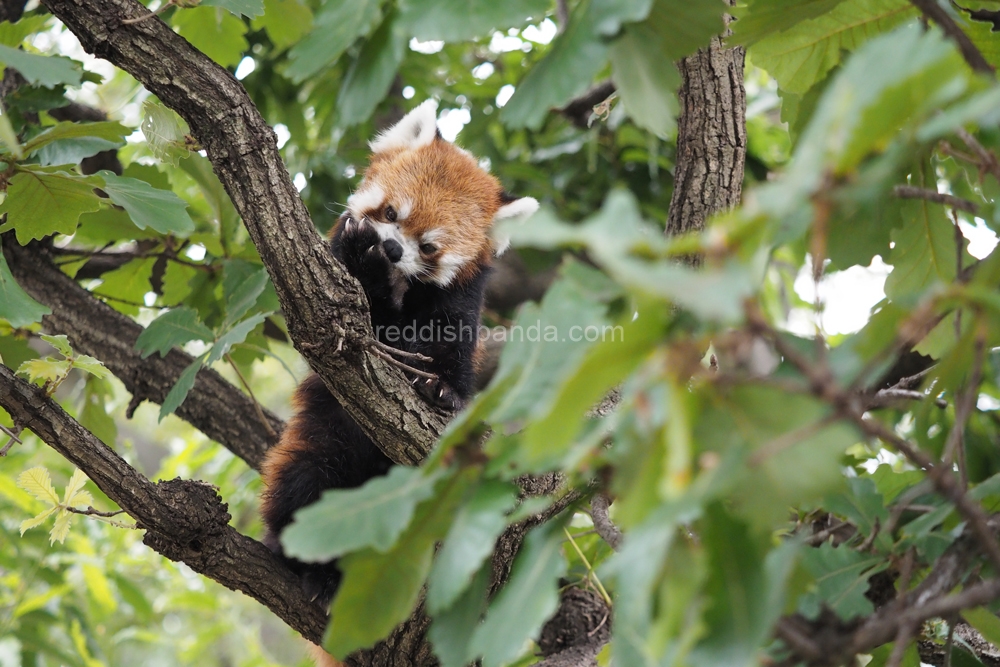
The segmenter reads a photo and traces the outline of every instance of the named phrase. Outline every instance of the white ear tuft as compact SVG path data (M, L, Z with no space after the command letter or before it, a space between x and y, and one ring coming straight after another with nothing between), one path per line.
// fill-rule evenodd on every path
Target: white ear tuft
M493 219L493 223L495 224L503 220L510 220L522 222L536 212L540 206L537 200L532 197L522 197L500 207ZM499 257L510 247L510 240L509 236L494 235L494 254Z
M383 132L376 138L369 143L371 150L376 153L397 149L413 149L430 144L437 135L437 102L432 99L428 99L404 116L397 124Z

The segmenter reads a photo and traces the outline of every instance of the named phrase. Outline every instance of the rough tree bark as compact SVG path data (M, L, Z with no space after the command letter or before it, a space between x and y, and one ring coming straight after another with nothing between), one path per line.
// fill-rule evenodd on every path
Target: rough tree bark
M272 278L295 346L353 416L395 462L409 464L420 462L448 420L423 402L398 370L369 351L372 340L365 299L359 285L330 258L278 155L274 134L258 113L241 85L156 18L126 25L121 19L145 16L146 8L133 0L44 0L47 7L78 37L85 49L129 72L187 121L244 221ZM228 527L228 513L214 491L198 483L177 481L155 485L143 478L30 385L0 369L0 401L16 419L85 470L108 495L135 516L147 533L147 545L261 601L307 638L318 640L325 620L321 611L304 599L293 577L260 545ZM742 171L742 60L717 60L722 45L716 39L711 48L681 64L685 77L677 181L671 215L676 207L685 231L697 228L710 213L733 205L738 200ZM63 309L82 294L55 295L36 284L29 292L60 309L45 322L47 327L77 334L73 344L98 356L118 356L116 372L129 377L137 362L123 351L132 347L131 329L118 338L105 335L91 339L82 335L80 321L72 321ZM351 665L429 666L435 663L424 641L427 619L419 613L375 649L351 657ZM509 530L499 541L494 560L495 584L504 579L529 523ZM184 357L166 358L153 374L157 386L145 386L137 378L130 389L143 398L157 400L160 383L184 365ZM607 621L602 617L594 627L604 627L580 658L588 662L606 639ZM264 442L256 442L240 455L254 466ZM548 658L552 665L570 664L572 646ZM592 600L575 612L572 604L563 605L563 613L594 616ZM203 430L210 429L209 419L192 413L185 417ZM74 302L85 313L96 314L93 299ZM230 432L211 436L234 444L242 437ZM218 391L206 385L201 398L209 402ZM17 278L30 282L33 274L22 266ZM698 135L684 153L688 135ZM564 507L574 498L566 497L556 507ZM17 265L17 248L8 255ZM705 123L692 116L706 114Z

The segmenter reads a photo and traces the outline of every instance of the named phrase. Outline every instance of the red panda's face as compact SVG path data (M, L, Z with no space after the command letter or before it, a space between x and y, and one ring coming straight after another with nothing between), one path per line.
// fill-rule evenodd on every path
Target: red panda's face
M378 232L388 257L405 276L444 287L470 278L506 247L506 243L490 238L491 227L496 220L529 215L539 207L533 198L512 199L505 194L497 179L481 168L470 154L441 138L436 131L436 102L426 101L371 143L373 154L361 184L347 202L350 215L357 220L367 220Z

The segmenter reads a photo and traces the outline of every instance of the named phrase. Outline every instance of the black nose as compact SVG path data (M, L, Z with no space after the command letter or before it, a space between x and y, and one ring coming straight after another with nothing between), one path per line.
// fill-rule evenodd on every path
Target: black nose
M401 258L403 254L403 249L400 243L392 239L388 239L383 242L383 248L389 260L394 263L398 262Z

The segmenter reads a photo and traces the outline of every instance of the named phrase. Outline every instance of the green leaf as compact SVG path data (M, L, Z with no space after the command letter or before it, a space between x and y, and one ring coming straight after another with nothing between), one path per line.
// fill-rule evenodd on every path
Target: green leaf
M433 646L435 654L439 659L442 667L466 667L475 660L469 645L472 636L487 606L487 592L492 573L491 563L487 561L474 576L471 584L466 587L464 593L445 611L435 614L428 632L428 638Z
M264 0L202 0L200 6L220 7L232 13L237 17L243 16L252 19L265 13Z
M51 335L41 334L41 339L48 343L53 347L61 354L66 357L73 356L74 352L68 340L68 336L64 335Z
M961 612L962 617L971 625L989 642L995 646L1000 645L1000 619L992 612L984 607L978 607L973 609L966 609Z
M436 558L430 574L427 598L427 609L434 616L449 608L470 584L476 572L493 550L496 540L507 524L506 514L513 508L516 500L516 489L509 484L493 480L484 480L469 500L460 508Z
M103 189L115 204L125 209L135 224L141 229L151 228L163 234L189 235L196 227L187 212L187 203L171 191L156 189L144 181L132 178L118 176L106 170L99 173L105 184Z
M33 359L23 362L17 370L18 374L26 375L32 381L55 382L65 377L71 368L71 364L69 360L57 360L52 357L44 357L46 358Z
M212 341L214 337L213 332L201 322L196 311L190 308L182 306L165 312L147 326L139 336L136 342L136 349L141 352L143 360L157 351L163 358L174 346L180 346L192 340Z
M657 41L669 60L677 60L693 53L700 48L707 47L712 37L722 34L724 28L723 13L730 10L721 0L706 0L699 2L690 2L686 0L655 0L643 25L656 33Z
M382 553L369 549L351 553L337 562L344 576L330 612L331 621L324 639L324 648L333 655L342 658L357 649L369 646L385 636L397 625L409 616L416 604L431 564L436 542L444 535L458 503L468 486L469 474L460 474L442 484L436 496L422 503L418 508L409 527L389 551Z
M81 69L79 63L64 57L36 55L0 44L0 64L15 68L31 85L39 85L50 88L59 84L65 84L73 86L79 85L81 81Z
M79 354L72 359L72 367L100 379L106 379L113 376L110 370L100 361L92 356Z
M527 640L537 637L542 625L558 609L558 580L565 570L566 564L562 551L563 533L563 521L551 520L529 532L515 560L508 582L491 603L484 622L476 628L470 643L473 655L481 655L483 667L499 667L510 662L523 652Z
M400 23L408 33L419 40L440 40L448 42L462 41L488 35L491 31L522 27L531 20L538 21L544 17L550 4L545 0L509 0L505 2L454 0L401 0L400 5Z
M115 394L109 380L96 377L88 377L84 387L83 398L83 405L80 411L80 424L107 445L114 446L117 440L117 426L112 416L108 414L107 409Z
M919 12L906 0L847 0L837 4L831 11L798 23L778 34L772 34L753 45L750 50L751 59L775 78L782 89L802 95L839 63L842 51L852 51L872 37L916 16ZM901 63L901 59L893 58L892 63Z
M254 19L251 24L254 30L265 29L274 47L280 51L285 49L299 42L303 36L313 28L313 14L308 5L298 0L263 0L264 14Z
M271 313L257 313L237 324L216 340L208 354L206 363L210 365L224 356L232 346L243 342L252 330L266 319Z
M892 299L899 299L908 296L918 296L934 284L949 284L957 275L956 254L956 241L953 223L948 219L944 207L925 200L907 200L900 204L905 225L892 231L893 248L887 262L895 267L887 278L884 287L886 295ZM966 256L966 266L970 263Z
M500 117L504 124L513 129L526 127L535 130L539 129L548 114L550 108L561 106L586 90L607 60L608 48L597 29L601 18L597 0L585 0L572 14L570 22L565 31L556 37L548 53L538 64L534 66L517 86L514 94L501 111Z
M785 31L804 21L818 17L831 11L844 0L750 0L747 6L737 9L736 14L738 20L733 23L732 36L726 40L728 44L749 46L768 36Z
M42 317L51 313L50 309L31 298L16 282L11 273L4 255L0 249L0 318L7 320L13 328L20 328L41 321Z
M315 16L313 30L289 51L290 64L285 74L294 82L300 83L311 77L324 68L334 63L356 39L369 34L382 18L381 5L383 0L327 0Z
M17 486L31 494L37 499L47 504L54 505L59 504L59 498L52 484L50 474L46 468L42 466L36 466L20 473L17 478Z
M38 162L43 166L58 165L76 165L82 160L103 151L112 150L121 146L124 142L118 143L95 137L83 137L85 138L63 140L52 143L43 147L37 151Z
M848 491L832 495L824 501L823 506L829 511L845 518L856 527L862 535L868 536L880 526L885 526L889 516L885 499L878 491L872 478L847 478ZM879 548L889 552L892 548L894 538L881 530L874 542Z
M865 596L868 586L868 577L888 567L888 562L878 555L862 554L846 546L836 548L826 542L817 548L803 550L802 561L806 569L815 578L815 592L808 594L802 598L803 611L810 617L819 612L819 602L825 603L845 620L871 614L874 608L871 602Z
M759 646L768 636L772 622L782 610L768 607L767 577L761 545L752 538L747 525L734 519L716 505L710 508L702 533L702 538L708 553L709 573L706 592L709 597L709 604L703 618L707 633L692 654L690 662L695 667L724 664L733 667L755 664Z
M162 104L152 100L143 101L143 119L140 128L147 141L150 150L156 158L163 162L176 166L181 158L186 157L190 152L187 147L187 138L190 131L185 121L176 113Z
M318 502L296 512L294 520L282 533L282 545L289 556L308 562L322 562L368 546L378 552L386 552L392 547L409 524L418 504L433 495L435 485L441 477L440 473L427 474L425 470L396 465L384 476L374 478L358 489L338 489L326 491Z
M162 421L166 416L174 412L184 401L187 395L193 387L196 379L197 374L206 359L207 353L195 359L182 373L173 387L163 401L159 414L158 421Z
M196 48L224 67L232 66L238 64L249 47L245 37L248 27L240 18L218 7L201 6L174 12L171 22L175 29ZM216 0L233 5L258 4L260 0Z
M45 130L28 141L24 145L24 150L29 155L52 143L66 140L87 138L102 139L112 144L116 147L124 145L126 137L132 133L132 129L113 121L85 123L63 121Z
M337 97L338 124L344 128L368 120L379 102L385 97L395 77L406 48L407 38L397 24L394 15L390 15L365 44L357 58L351 65L346 74Z
M670 137L676 130L676 118L679 112L677 93L680 83L680 75L663 49L659 33L647 23L627 25L621 36L612 43L610 54L614 82L628 115L640 126L645 128L662 138Z
M10 114L4 111L0 115L0 140L12 156L18 160L23 159L24 153L17 136L17 132L12 127Z
M19 243L23 245L32 240L44 238L54 233L73 234L81 214L98 210L102 202L93 190L100 185L98 178L81 176L68 172L25 167L17 172L9 182L6 199L0 204L0 214L6 214L7 218L0 231L14 229Z
M27 37L43 30L45 24L51 17L43 13L38 14L22 16L22 18L13 23L6 21L0 22L0 44L15 48L21 45Z
M269 280L267 272L262 266L238 260L230 260L224 265L223 276L223 293L226 304L226 319L221 327L226 328L229 324L238 320L255 304L267 285Z
M134 259L118 269L104 274L102 278L103 282L93 291L97 294L112 297L109 301L110 305L121 312L131 315L137 315L140 307L136 304L144 302L145 295L152 290L150 280L157 258L151 257Z

